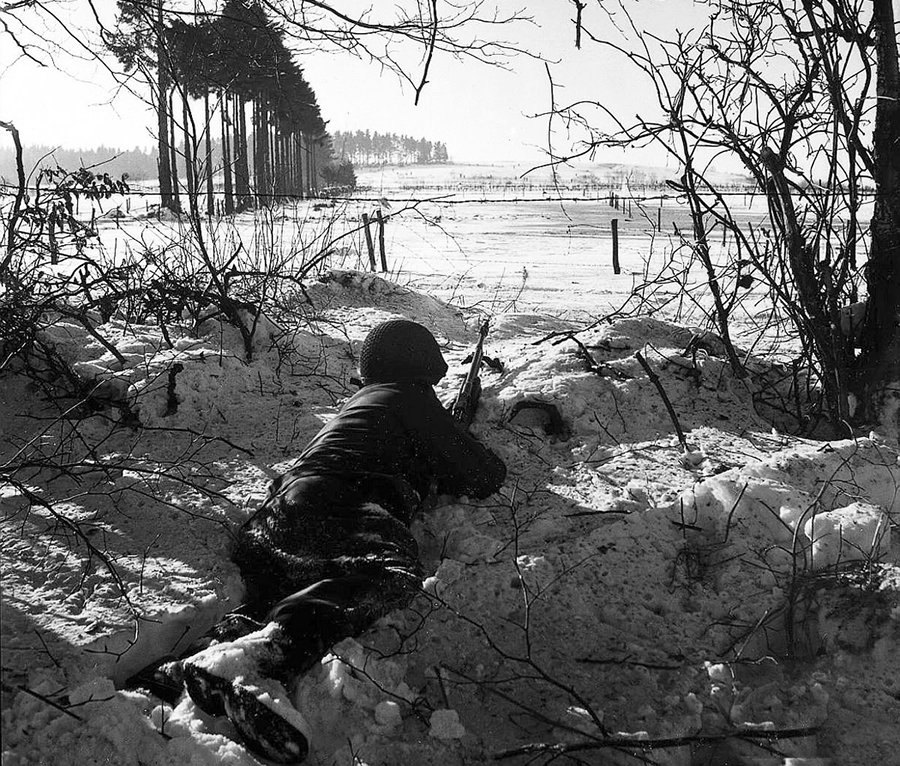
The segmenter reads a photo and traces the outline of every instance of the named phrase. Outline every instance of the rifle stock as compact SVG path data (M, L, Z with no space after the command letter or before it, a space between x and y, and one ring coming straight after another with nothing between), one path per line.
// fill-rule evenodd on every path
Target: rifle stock
M480 327L480 336L474 352L471 364L464 381L458 393L451 410L452 417L467 428L473 420L479 402L481 389L480 384L480 369L483 357L483 346L489 331L489 320L485 320Z

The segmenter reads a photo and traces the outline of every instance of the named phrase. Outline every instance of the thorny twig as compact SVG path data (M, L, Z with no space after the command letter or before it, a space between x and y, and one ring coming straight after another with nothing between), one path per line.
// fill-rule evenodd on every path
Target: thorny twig
M672 404L664 389L658 376L651 368L639 350L634 356L641 366L647 373L649 378L658 391L670 417L674 427L680 444L685 453L689 452L690 450L676 413Z
M64 714L83 724L83 718L49 697L20 684L14 688L3 682L2 684L5 689L12 691L18 690L35 698Z
M493 753L492 760L503 760L521 755L542 754L554 756L571 753L607 749L618 749L636 758L641 757L628 749L647 751L681 747L698 744L710 744L735 739L764 743L813 736L819 731L821 727L798 727L787 729L775 729L762 731L737 729L733 731L715 735L691 735L682 737L637 739L633 738L610 737L601 741L592 740L587 742L573 743L532 743Z

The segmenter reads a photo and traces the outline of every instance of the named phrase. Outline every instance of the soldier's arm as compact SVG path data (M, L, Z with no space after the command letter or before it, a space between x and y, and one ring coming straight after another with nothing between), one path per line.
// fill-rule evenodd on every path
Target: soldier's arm
M421 450L433 473L437 486L437 491L442 494L468 495L479 498L486 498L501 487L506 477L506 466L496 454L477 440L462 426L454 420L452 416L440 403L431 388L410 414L414 421L412 425Z

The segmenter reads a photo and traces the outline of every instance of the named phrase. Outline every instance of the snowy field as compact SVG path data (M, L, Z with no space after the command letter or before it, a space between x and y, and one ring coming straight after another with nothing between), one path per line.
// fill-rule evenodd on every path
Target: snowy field
M325 206L310 202L290 203L271 217L248 213L236 217L235 226L244 242L254 240L254 230L264 229L267 243L280 252L295 252L301 239L309 240L311 231L345 235L332 262L345 268L370 269L362 222L363 212L373 218L377 210L387 219L384 236L387 276L393 281L468 307L476 304L487 311L526 310L582 319L617 311L634 287L666 271L675 252L676 268L690 257L682 235L692 230L686 207L671 189L636 184L634 168L613 166L596 172L562 170L555 178L549 170L509 164L493 166L420 166L358 169L359 188L353 198ZM104 240L111 252L139 249L147 242L179 239L181 225L160 223L158 234L148 233L144 224L109 218L110 210L127 209L139 214L155 202L153 195L140 195L129 201L116 197L97 208ZM767 212L764 199L736 191L729 199L738 221L762 222ZM719 261L731 247L718 229L711 234L712 257ZM613 272L612 219L617 220L620 275ZM381 270L376 224L371 227L377 270ZM641 181L661 181L663 171L638 174ZM687 282L702 280L702 272L696 262ZM610 193L622 198L619 209L610 205ZM675 287L663 291L670 297Z
M720 339L707 331L657 317L621 317L586 328L584 319L608 315L624 303L635 282L666 257L666 237L652 232L658 201L645 219L610 208L606 198L514 203L507 188L492 203L437 201L400 213L404 176L360 179L373 190L367 202L293 206L262 217L247 214L217 235L241 237L246 254L279 248L307 254L318 233L346 234L328 262L308 273L296 324L266 323L248 363L237 331L217 320L194 328L137 325L115 317L98 328L103 344L75 322L60 318L44 338L77 374L104 389L91 409L48 397L19 373L0 376L0 461L15 481L0 487L2 534L3 765L250 766L261 763L236 742L229 723L205 716L185 696L173 707L123 682L140 667L177 651L242 601L242 582L227 553L234 531L261 503L267 486L350 394L358 346L373 324L399 314L432 327L452 368L438 390L443 399L459 384L482 317L493 320L485 352L503 365L483 371L484 391L474 430L510 467L503 490L485 501L439 497L413 526L428 576L413 607L391 615L356 640L343 641L290 692L313 732L311 763L321 766L484 764L662 764L666 766L898 766L900 757L900 459L896 446L875 435L833 443L791 437L769 409L753 408L783 375L767 358L751 357L747 380L732 375ZM186 236L178 221L104 220L101 237L111 254ZM388 274L371 274L358 220L377 203L387 216ZM619 216L622 274L612 275L608 224ZM682 447L659 389L639 362L638 351L657 376L688 442ZM683 210L664 204L663 231L683 221ZM533 405L554 405L559 423Z

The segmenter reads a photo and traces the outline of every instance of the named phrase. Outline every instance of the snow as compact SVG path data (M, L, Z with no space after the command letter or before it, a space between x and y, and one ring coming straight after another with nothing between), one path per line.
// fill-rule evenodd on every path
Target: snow
M896 444L878 435L824 443L791 437L753 410L758 382L733 375L717 336L656 317L621 318L583 331L563 305L588 306L603 289L596 280L586 297L570 284L494 313L485 352L504 366L483 372L483 400L472 430L507 462L510 476L499 494L485 500L437 497L413 526L428 577L411 608L391 614L361 637L342 641L291 689L268 689L268 701L283 711L287 694L311 732L315 766L481 763L523 746L596 744L605 738L644 743L702 733L715 741L631 751L662 764L898 764L900 758L900 549L892 528L900 511L900 465ZM98 328L125 363L76 323L60 318L46 338L95 389L98 407L81 421L81 445L53 402L16 374L2 377L3 463L20 454L77 456L69 474L16 473L23 486L3 486L3 762L9 766L106 763L163 766L261 763L241 745L227 720L207 717L185 696L173 707L123 683L137 668L179 651L242 600L240 576L227 554L233 532L263 500L269 480L286 467L350 392L359 345L370 327L388 317L404 315L434 329L452 369L437 391L443 401L458 385L494 284L467 277L453 290L423 290L439 277L391 279L337 268L307 282L310 310L303 328L266 321L252 361L246 361L238 333L216 320L165 341L154 327L111 321ZM684 451L658 391L636 359L638 351L658 375L689 442ZM638 763L621 747L572 752L585 763ZM745 732L816 729L775 743L727 737L736 727ZM47 490L84 537L23 494ZM549 434L546 411L520 404L553 405L565 427ZM474 232L484 223L460 206L454 214ZM549 752L507 757L513 763L550 762ZM769 362L753 357L751 366L763 376ZM238 654L220 653L214 661L240 663Z
M845 507L816 514L804 521L803 534L811 543L812 566L814 570L827 569L850 561L880 559L890 548L890 517L880 507L858 502Z
M251 633L235 641L227 643L222 647L214 645L194 655L191 663L218 677L240 680L252 678L260 660L271 652L271 647L277 644L279 629L275 623L270 623L259 630Z
M400 706L396 701L390 700L384 700L377 704L374 711L375 719L376 723L389 728L393 728L402 722L402 714Z
M449 740L460 739L465 736L466 731L459 719L459 714L454 710L435 710L430 717L430 721L429 736L442 740Z

